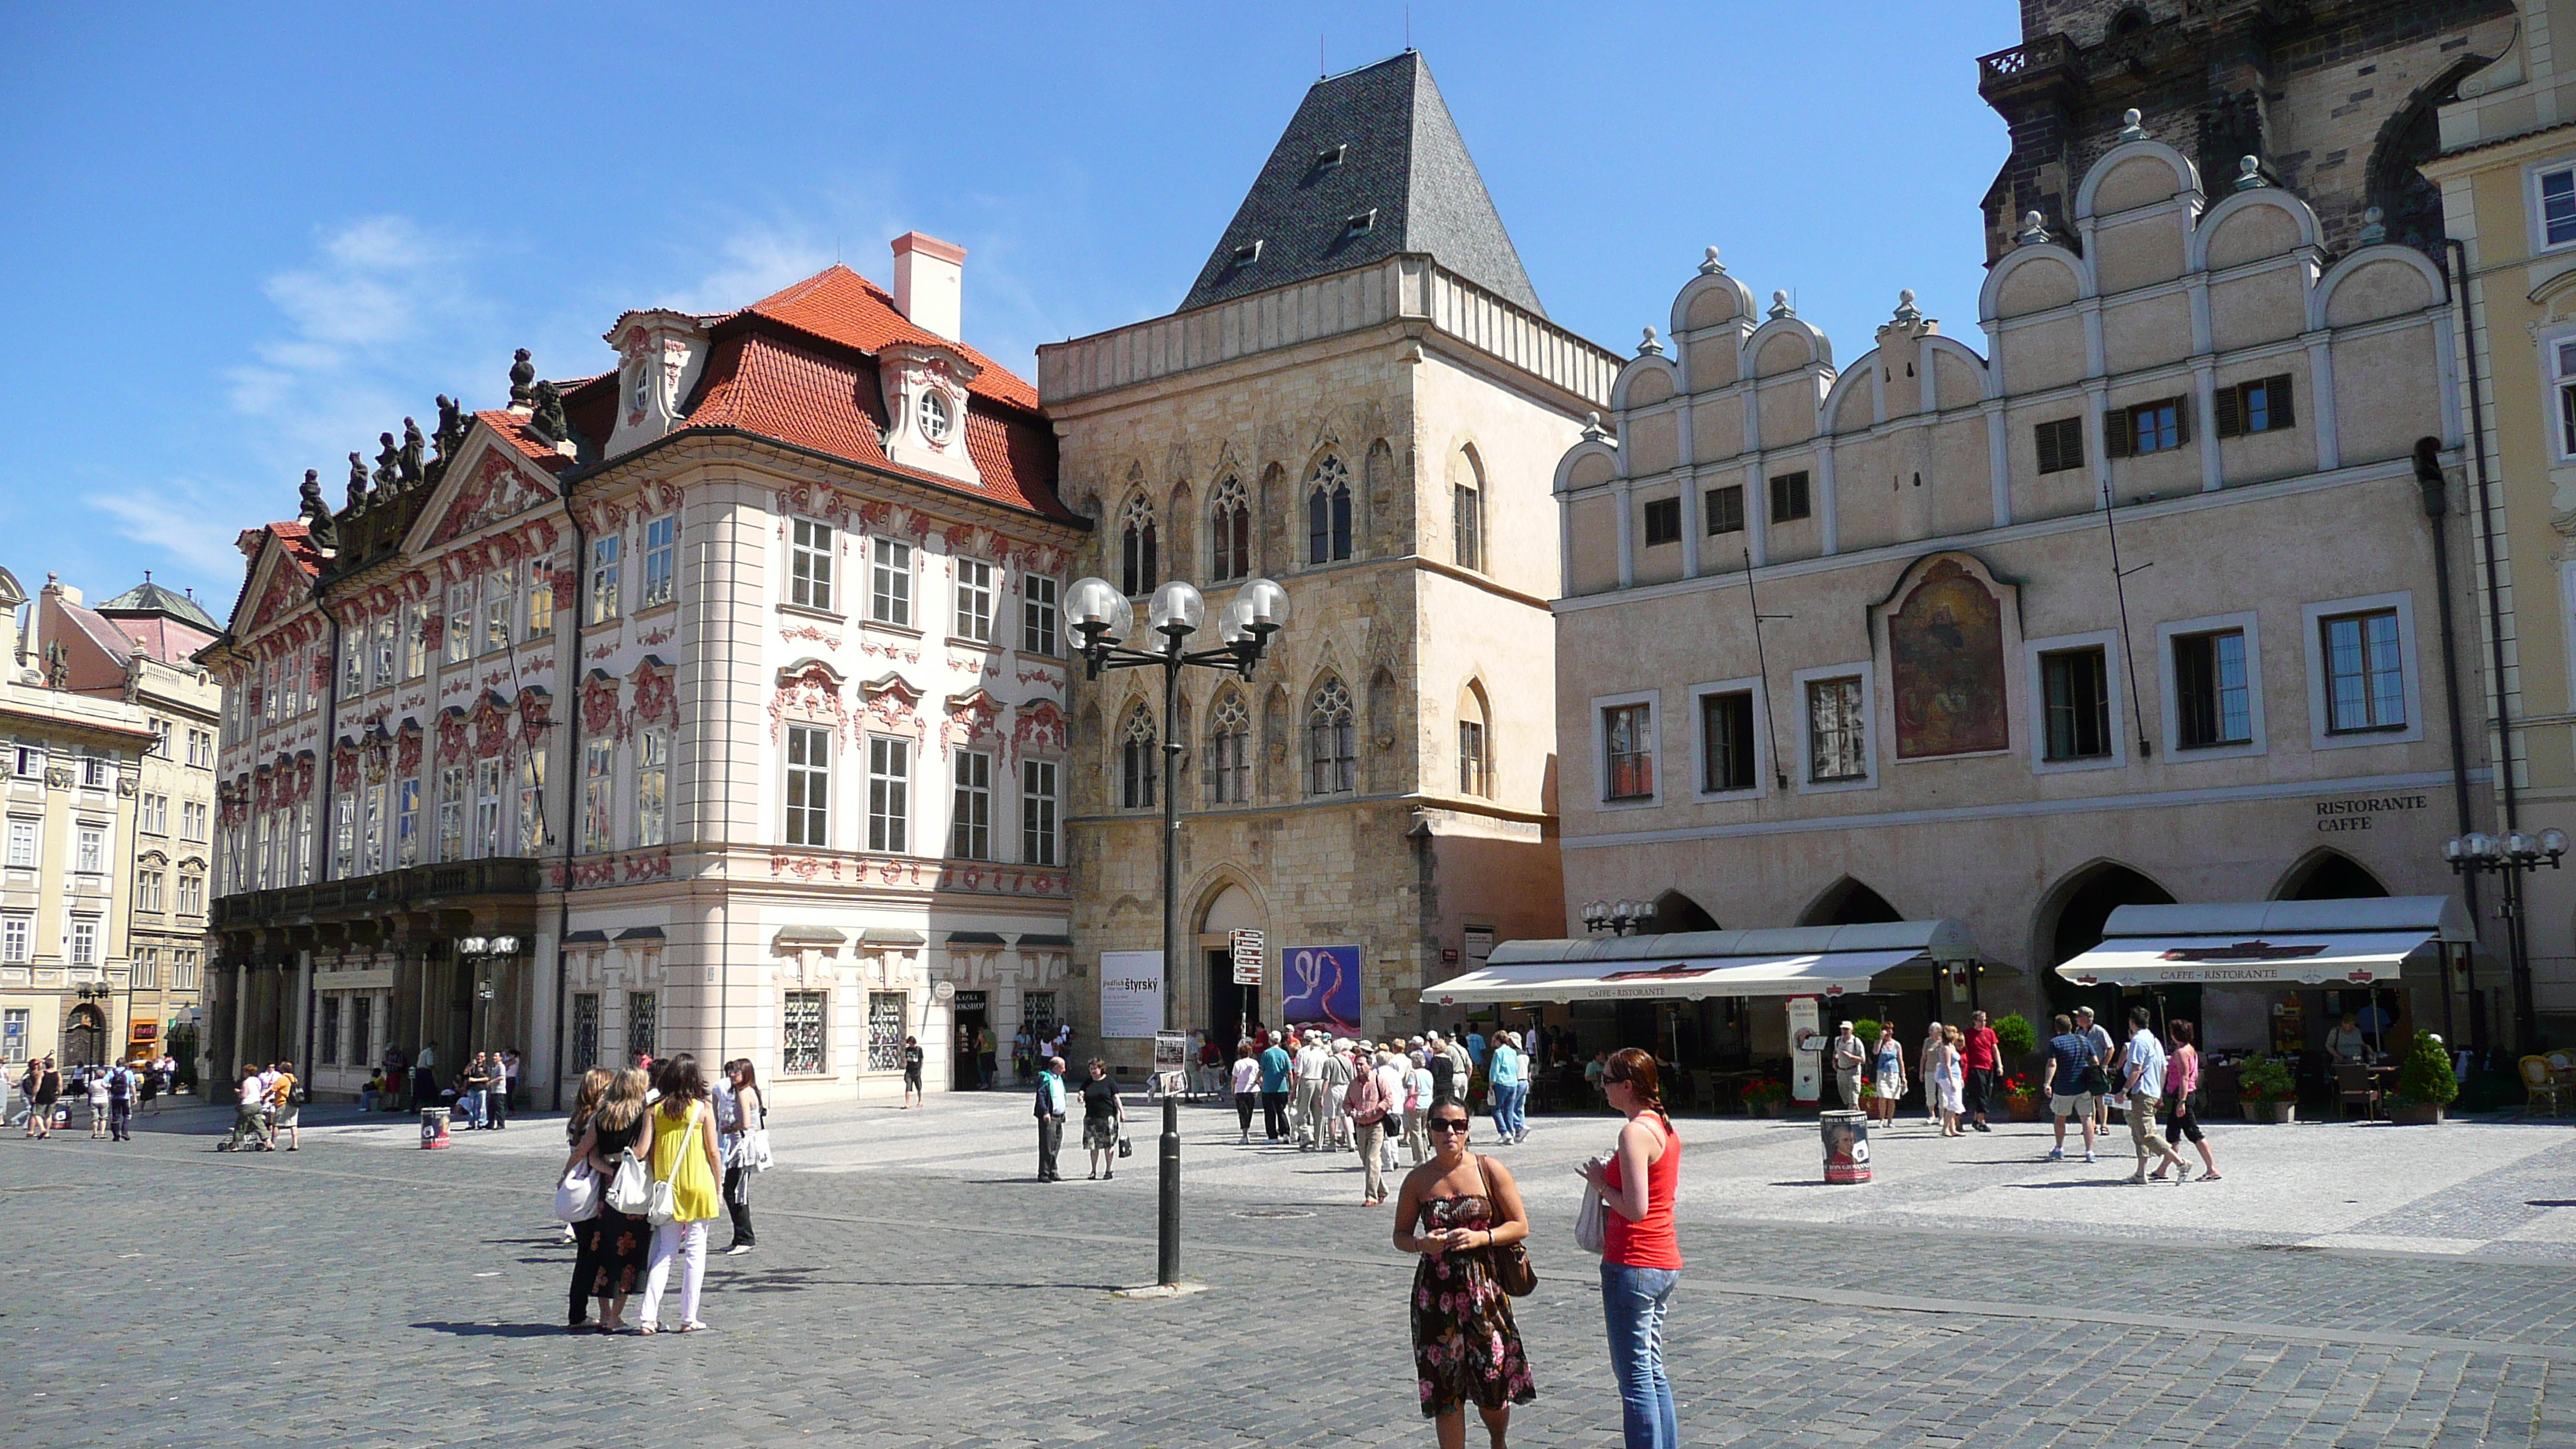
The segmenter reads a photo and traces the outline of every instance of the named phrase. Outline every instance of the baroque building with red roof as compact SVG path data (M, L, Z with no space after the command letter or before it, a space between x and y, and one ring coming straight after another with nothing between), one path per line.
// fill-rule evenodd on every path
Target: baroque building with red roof
M383 434L373 467L353 453L346 504L331 509L308 474L302 518L245 532L246 583L227 629L204 657L232 690L224 728L213 1056L221 1065L293 1057L324 1094L353 1094L391 1052L448 1078L474 1050L517 1049L529 1098L545 1104L585 1068L678 1051L757 1062L781 1101L836 1099L899 1077L905 1036L923 1039L933 1086L974 1071L976 1034L1054 1021L1071 951L1060 803L1067 685L1057 598L1086 525L1057 499L1055 445L1029 385L957 339L962 250L916 233L897 240L893 293L838 265L732 314L630 310L607 331L614 368L577 382L541 382L521 352L506 407L469 413L443 397L436 433Z

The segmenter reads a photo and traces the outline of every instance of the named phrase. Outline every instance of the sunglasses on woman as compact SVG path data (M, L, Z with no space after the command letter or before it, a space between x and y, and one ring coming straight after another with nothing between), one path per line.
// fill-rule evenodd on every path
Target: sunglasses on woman
M1429 1124L1430 1130L1437 1132L1466 1132L1470 1125L1468 1119L1432 1119Z

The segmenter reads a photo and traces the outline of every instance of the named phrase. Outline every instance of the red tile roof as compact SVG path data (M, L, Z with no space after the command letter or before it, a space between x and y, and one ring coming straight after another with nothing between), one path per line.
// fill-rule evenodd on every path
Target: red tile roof
M983 369L969 386L970 393L1034 413L1040 405L1035 388L971 347L916 327L895 309L891 294L837 262L825 271L751 304L728 320L754 315L792 327L829 341L872 353L901 342L953 348Z
M288 558L309 577L317 577L324 559L319 550L309 541L309 526L300 520L273 522L265 526L281 543Z
M474 416L486 424L517 452L550 472L560 472L572 466L574 461L555 451L553 447L537 438L528 428L528 419L506 409L479 410ZM567 392L579 383L561 384Z

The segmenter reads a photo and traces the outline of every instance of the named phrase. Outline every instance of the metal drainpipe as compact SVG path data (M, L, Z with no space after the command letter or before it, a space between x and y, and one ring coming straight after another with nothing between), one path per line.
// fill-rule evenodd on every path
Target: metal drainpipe
M2429 437L2418 440L2415 452L2415 471L2425 513L2431 525L2437 580L2445 698L2450 738L2453 790L2458 833L2465 835L2471 831L2471 808L2455 632L2454 605L2447 550L2447 485L2438 461L2439 439ZM2442 964L2445 1041L2453 1034L2452 1008L2455 991L2447 946ZM2476 920L2479 908L2476 873L2463 871L2459 877L2471 920Z
M562 1089L565 1067L568 950L564 944L568 928L573 855L577 832L571 824L570 785L581 747L581 672L583 625L586 615L586 535L571 501L572 485L567 482L562 495L574 544L572 574L575 584L570 638L571 662L565 694L567 753L556 772L567 793L562 854L563 878L560 884L554 1000L554 1046L550 1068L550 1110L563 1110Z
M2445 268L2462 345L2470 413L2478 508L2478 531L2488 579L2486 594L2499 754L2495 766L2500 787L2503 825L2507 834L2518 828L2518 796L2512 768L2512 731L2505 687L2504 625L2498 595L2492 495L2484 433L2482 392L2476 345L2467 310L2466 288L2470 274L2463 242L2453 237L2446 242ZM2531 1041L2530 990L2527 945L2521 912L2508 912L2507 932L2516 1001L2516 1050L2527 1048ZM2508 904L2514 895L2509 884L2505 893Z

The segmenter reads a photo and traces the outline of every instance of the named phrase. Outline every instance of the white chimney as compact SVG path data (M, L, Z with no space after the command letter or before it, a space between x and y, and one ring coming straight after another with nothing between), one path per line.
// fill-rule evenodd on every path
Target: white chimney
M895 259L894 303L897 309L913 324L933 334L953 341L960 340L963 248L916 232L908 232L891 243Z

